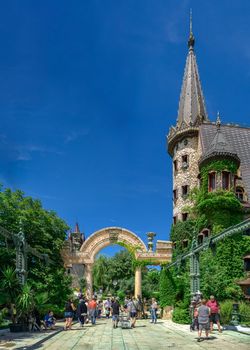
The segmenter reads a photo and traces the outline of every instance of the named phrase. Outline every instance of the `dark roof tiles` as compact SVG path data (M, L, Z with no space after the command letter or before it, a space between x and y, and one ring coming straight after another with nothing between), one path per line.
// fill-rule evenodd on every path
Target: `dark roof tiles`
M250 128L243 127L232 125L221 125L221 130L226 140L230 142L230 150L236 152L241 162L240 166L242 175L242 179L244 183L249 197L250 197ZM216 125L211 123L205 123L200 126L200 136L202 151L202 156L209 152L212 143L215 137L217 130Z

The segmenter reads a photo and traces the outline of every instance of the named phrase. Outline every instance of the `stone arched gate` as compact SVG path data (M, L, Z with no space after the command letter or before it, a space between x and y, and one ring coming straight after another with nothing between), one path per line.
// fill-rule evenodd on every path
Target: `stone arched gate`
M164 262L170 262L172 255L172 242L166 241L157 241L156 252L153 252L152 249L147 250L146 246L142 240L134 233L126 229L117 227L108 227L95 232L90 236L81 245L76 235L75 241L70 243L67 241L62 251L62 255L64 262L66 268L70 268L74 265L80 265L84 266L84 273L87 285L86 292L88 297L91 297L93 293L92 284L92 270L96 254L102 249L113 244L119 244L126 247L131 247L135 256L135 259L139 261L150 261L150 264L154 264L157 265ZM141 296L141 268L139 265L135 270L135 285L134 292L135 296Z

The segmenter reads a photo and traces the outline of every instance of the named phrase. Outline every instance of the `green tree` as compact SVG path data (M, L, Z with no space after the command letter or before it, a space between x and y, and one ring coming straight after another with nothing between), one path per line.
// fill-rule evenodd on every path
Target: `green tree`
M160 274L160 281L159 285L160 299L160 306L162 307L169 306L173 306L175 302L176 292L176 288L174 280L171 274L170 270L163 267Z
M145 267L142 271L142 295L148 299L152 297L156 297L158 300L159 289L160 271L155 268L149 268Z
M47 254L51 259L55 261L55 265L51 265L47 266L44 261L42 261L30 254L28 256L28 283L30 287L38 293L43 292L48 292L50 303L57 305L63 305L65 300L71 292L70 285L70 278L65 274L60 251L64 242L68 228L67 224L57 216L55 212L44 209L41 202L26 195L20 190L14 191L0 187L0 225L9 231L15 233L19 232L20 219L22 223L22 229L28 244L43 254ZM0 265L2 266L15 268L15 248L12 241L6 241L0 234ZM3 278L3 272L0 272L0 278Z
M112 257L109 258L101 255L96 259L93 270L93 276L94 288L97 292L101 287L105 293L109 293L116 294L120 291L132 293L134 286L134 273L132 263L132 258L130 253L126 249L122 249L121 251L117 253ZM116 281L118 283L116 285L112 282Z

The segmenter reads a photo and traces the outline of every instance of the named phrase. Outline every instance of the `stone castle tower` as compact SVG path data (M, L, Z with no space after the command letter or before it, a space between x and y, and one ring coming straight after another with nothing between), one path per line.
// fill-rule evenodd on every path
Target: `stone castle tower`
M192 30L192 22L190 18L190 33L188 41L188 51L181 92L177 120L175 126L171 126L167 139L168 152L172 158L173 164L173 225L180 221L186 221L189 215L185 209L192 204L188 196L190 190L196 187L200 187L202 181L200 173L202 167L211 161L220 160L229 160L236 164L234 172L231 171L225 163L221 169L210 169L208 176L208 192L219 190L233 191L249 216L250 209L250 128L240 126L237 124L221 124L219 114L216 123L209 121L205 106L205 102L201 86L194 50L195 39Z
M171 127L167 137L168 151L173 161L173 222L188 220L188 215L183 208L190 203L187 197L190 190L197 186L199 170L198 163L200 156L198 141L199 127L202 123L208 121L208 118L196 61L194 50L195 39L192 30L192 23L190 19L190 33L188 43L188 52L179 103L178 115L176 125Z

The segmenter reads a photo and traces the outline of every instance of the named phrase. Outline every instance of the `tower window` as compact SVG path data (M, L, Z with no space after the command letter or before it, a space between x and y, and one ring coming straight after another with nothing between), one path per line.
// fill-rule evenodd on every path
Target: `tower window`
M214 172L210 173L209 174L209 180L208 178L209 182L208 180L209 184L208 182L209 189L209 192L214 191L216 187L216 173Z
M182 213L182 221L187 221L188 217L188 213Z
M184 248L188 247L188 240L186 239L185 238L182 242L182 244L183 248Z
M198 236L198 244L202 244L203 243L203 239L204 237L203 233L200 233Z
M175 203L178 198L178 196L177 189L174 189L173 192L173 199Z
M186 197L188 194L188 185L184 185L183 187L182 185L182 196Z
M177 217L175 215L173 218L173 224L175 225L177 222Z
M244 199L244 189L241 187L237 187L236 190L236 195L238 199L242 202Z
M222 174L222 189L224 190L228 190L230 186L229 187L230 181L230 173L226 171L223 171Z
M174 166L174 171L177 172L178 170L178 161L176 160L173 162Z
M188 168L188 155L183 155L182 158L182 168L184 169Z
M202 232L202 233L204 237L204 238L208 238L209 234L209 230L208 229L204 229Z

